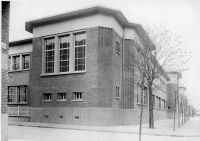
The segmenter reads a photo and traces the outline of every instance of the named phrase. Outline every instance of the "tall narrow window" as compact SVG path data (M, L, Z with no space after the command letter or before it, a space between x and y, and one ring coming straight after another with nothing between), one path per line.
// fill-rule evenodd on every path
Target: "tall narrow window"
M23 69L29 69L30 65L30 55L28 54L24 54L26 55L22 55Z
M116 86L116 99L119 99L119 88L120 87Z
M75 42L75 71L78 71L85 70L85 52L86 40L86 36L85 32L78 32L80 33L76 33L74 34L75 38L74 36Z
M54 73L54 57L55 53L54 55L55 51L54 52L55 47L54 38L49 38L45 40L45 69L46 67L45 72L48 73Z
M17 103L17 91L16 87L8 87L8 103Z
M60 39L60 72L68 72L69 70L69 53L70 49L69 51L70 44L70 40L69 35L65 36L61 36Z
M17 56L13 56L13 67L12 65L13 70L19 70L20 68L20 56L19 55Z
M27 92L26 88L28 87L24 86L19 86L18 89L18 102L21 103L27 102L26 97L26 90Z

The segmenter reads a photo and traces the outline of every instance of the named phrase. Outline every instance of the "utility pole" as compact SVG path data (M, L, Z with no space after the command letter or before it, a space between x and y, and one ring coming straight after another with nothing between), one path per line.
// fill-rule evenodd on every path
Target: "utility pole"
M176 126L175 128L176 120L176 97L177 99L176 90L175 93L175 97L174 110L174 119L173 128L174 132L175 130Z

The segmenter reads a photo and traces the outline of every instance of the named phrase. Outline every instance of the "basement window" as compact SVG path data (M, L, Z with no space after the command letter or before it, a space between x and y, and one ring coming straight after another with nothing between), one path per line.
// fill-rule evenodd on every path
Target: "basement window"
M66 101L66 93L58 93L57 96L57 101Z
M50 93L44 93L43 96L43 102L51 102L52 98L52 94Z
M82 101L82 92L73 92L74 96L74 100L72 101Z

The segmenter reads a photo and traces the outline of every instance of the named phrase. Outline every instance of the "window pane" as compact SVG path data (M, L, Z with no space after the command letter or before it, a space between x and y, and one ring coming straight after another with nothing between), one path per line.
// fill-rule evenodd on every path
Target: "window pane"
M29 54L27 55L23 55L22 57L23 61L22 59L23 63L23 69L29 69L30 65L30 55Z
M44 93L43 96L43 100L51 100L51 93Z
M19 70L20 68L20 56L13 56L13 70Z
M19 102L26 102L26 86L20 86L18 87L19 93Z
M69 54L70 40L69 35L65 35L67 36L61 36L60 39L60 72L68 72L69 70Z
M65 100L66 98L66 93L58 93L57 95L57 99L60 100Z
M45 68L46 68L45 72L48 73L53 73L54 71L54 38L48 38L50 39L45 39L45 65L46 63Z
M85 70L85 52L86 38L86 34L85 32L82 32L74 34L75 38L75 71L78 71Z
M11 102L17 102L17 87L8 87L8 103Z

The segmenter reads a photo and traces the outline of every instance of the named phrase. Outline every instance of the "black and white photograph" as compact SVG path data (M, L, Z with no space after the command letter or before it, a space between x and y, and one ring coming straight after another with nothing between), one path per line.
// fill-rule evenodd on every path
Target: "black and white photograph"
M200 42L200 0L194 0L9 0L1 1L1 141L200 141L200 88Z

